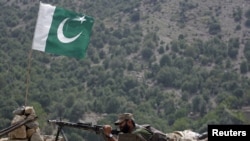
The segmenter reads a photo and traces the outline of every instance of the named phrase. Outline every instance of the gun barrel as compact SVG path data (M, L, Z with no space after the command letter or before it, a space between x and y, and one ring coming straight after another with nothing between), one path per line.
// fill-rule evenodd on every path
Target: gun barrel
M77 128L85 130L93 131L98 134L101 131L102 127L101 125L92 125L92 123L85 123L81 122L77 123L64 121L58 120L48 120L48 124L49 123L55 124L61 127L65 126L66 127L70 127Z
M61 127L65 126L66 127L78 128L79 129L87 130L95 132L97 134L101 133L103 129L103 126L101 125L92 125L92 123L86 123L82 122L76 123L64 121L58 120L48 120L48 123L55 124ZM119 134L120 131L116 129L114 129L110 132L115 135Z
M92 126L92 123L86 123L81 122L77 123L77 124L85 126Z

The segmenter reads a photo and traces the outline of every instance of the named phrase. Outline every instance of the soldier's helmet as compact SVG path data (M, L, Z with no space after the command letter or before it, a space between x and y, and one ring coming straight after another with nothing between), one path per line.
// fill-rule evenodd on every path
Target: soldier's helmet
M113 124L118 125L121 123L125 120L133 120L134 122L134 119L133 114L129 113L122 113L124 114L120 114L118 117L118 120Z

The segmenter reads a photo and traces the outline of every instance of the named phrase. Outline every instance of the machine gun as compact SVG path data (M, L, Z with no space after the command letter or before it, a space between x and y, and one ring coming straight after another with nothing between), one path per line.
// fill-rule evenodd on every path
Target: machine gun
M58 120L48 120L48 123L55 124L58 126L57 134L56 137L55 141L57 141L60 133L63 135L64 140L68 141L67 140L67 139L62 129L64 127L69 127L81 129L89 131L94 132L97 134L103 134L103 126L101 125L92 125L92 123L87 123L79 122L77 123L64 121ZM120 132L116 129L115 129L110 132L115 135L116 135Z

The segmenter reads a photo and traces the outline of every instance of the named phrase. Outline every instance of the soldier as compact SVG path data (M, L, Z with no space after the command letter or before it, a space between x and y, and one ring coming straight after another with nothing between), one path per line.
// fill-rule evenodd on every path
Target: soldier
M123 113L125 114L121 114L118 116L118 120L113 124L118 125L121 132L117 135L119 136L114 136L111 134L112 128L110 125L105 125L103 126L103 130L105 137L106 141L207 141L207 134L201 134L194 132L190 130L179 131L175 131L171 133L166 134L154 128L149 125L140 125L136 124L132 114L130 113Z
M118 116L118 120L114 123L117 127L118 125L121 132L116 137L111 134L112 127L109 125L104 125L103 128L105 137L106 135L106 140L111 141L147 141L151 141L154 134L154 133L146 128L135 123L135 121L132 114L130 113L123 113L125 114L121 114Z

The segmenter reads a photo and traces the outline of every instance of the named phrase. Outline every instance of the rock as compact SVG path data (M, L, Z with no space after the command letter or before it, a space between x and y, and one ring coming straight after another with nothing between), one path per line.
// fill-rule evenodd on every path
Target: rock
M26 126L24 125L14 130L8 134L9 138L12 139L26 139L27 137L26 130ZM11 123L11 125L15 125L14 124L25 119L25 116L15 115Z

